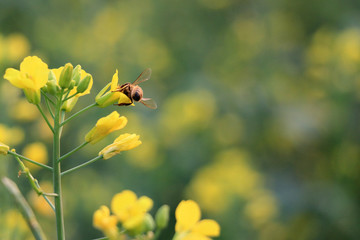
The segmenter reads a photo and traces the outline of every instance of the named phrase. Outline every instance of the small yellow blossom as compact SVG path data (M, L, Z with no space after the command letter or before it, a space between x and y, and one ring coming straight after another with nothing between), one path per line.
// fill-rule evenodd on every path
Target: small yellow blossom
M5 73L4 78L8 80L10 83L16 87L23 89L24 92L29 102L36 104L40 103L40 89L47 84L48 77L48 65L41 60L41 59L36 56L29 56L24 59L20 65L20 71L12 68L8 68Z
M113 75L111 83L107 84L99 93L96 97L95 100L99 107L106 107L115 103L118 103L119 99L122 98L126 97L128 99L126 100L131 102L131 101L126 95L120 92L115 92L118 86L118 71L117 69L114 75ZM110 86L110 90L105 93L105 92Z
M8 155L7 154L9 150L9 146L4 144L5 143L0 142L0 154L4 155Z
M145 196L138 198L135 193L129 190L124 190L114 196L111 202L111 208L112 212L116 215L118 219L122 224L125 229L132 230L140 226L143 222L145 218L147 212L151 209L153 205L153 201L149 198Z
M9 127L5 125L1 124L0 125L0 142L5 142L10 145L16 145L23 141L24 137L24 133L22 129L17 127Z
M99 152L99 155L103 155L104 160L108 159L121 152L124 151L130 150L140 145L142 142L139 140L140 136L135 134L130 134L126 133L121 135L117 138L115 139L113 143L104 148L103 150Z
M116 239L116 238L118 234L117 221L117 217L113 215L110 215L110 211L108 207L104 206L102 206L94 213L93 218L93 226L98 229L102 231L105 235L111 239Z
M198 205L195 201L191 200L181 201L177 208L175 213L176 219L176 224L175 228L176 234L176 240L209 240L209 237L215 237L220 235L220 226L216 221L208 219L201 220L201 213L200 209Z
M105 137L112 132L124 128L127 123L127 118L123 116L121 118L118 112L115 111L105 117L101 118L97 121L96 126L91 129L87 134L85 137L85 141L94 144L96 143Z
M33 160L39 163L46 164L48 161L48 154L46 146L42 143L40 142L37 142L29 144L24 148L23 153L24 156ZM40 167L34 164L26 162L25 164L28 166L31 171L40 169Z

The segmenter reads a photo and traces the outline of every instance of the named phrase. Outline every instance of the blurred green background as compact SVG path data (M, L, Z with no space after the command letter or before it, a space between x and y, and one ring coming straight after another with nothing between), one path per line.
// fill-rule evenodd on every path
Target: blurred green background
M263 1L235 0L166 0L80 1L0 0L0 69L2 75L7 67L18 67L24 56L37 55L49 64L49 68L56 68L70 61L74 66L79 64L95 78L92 93L79 99L75 111L92 103L99 90L110 81L115 69L119 69L119 83L131 82L148 66L154 71L151 80L142 84L145 96L157 100L158 110L151 110L138 103L135 107L112 107L92 110L74 120L64 129L62 153L66 153L83 142L83 137L99 119L115 110L129 118L128 125L120 131L140 134L143 145L106 161L101 161L63 178L66 233L68 239L92 239L103 235L92 227L92 214L101 205L109 205L113 195L125 189L131 189L139 195L149 196L155 203L152 213L164 203L171 206L171 223L160 239L170 239L174 232L174 209L183 198L198 201L204 217L217 220L221 226L221 236L217 239L359 239L360 233L360 145L359 113L360 103L360 1L289 1L285 0ZM51 139L44 122L30 104L25 103L21 93L2 78L0 82L1 89L0 140L22 152L30 143L41 142L51 147ZM0 158L0 174L13 178L32 204L50 239L54 239L54 217L38 204L24 177L17 178L18 167L12 157ZM26 239L19 229L9 234L9 229L20 228L12 200L0 186L0 236L4 239ZM64 170L93 157L116 137L118 133L94 146L87 146L62 165ZM33 173L45 186L51 175L41 170Z

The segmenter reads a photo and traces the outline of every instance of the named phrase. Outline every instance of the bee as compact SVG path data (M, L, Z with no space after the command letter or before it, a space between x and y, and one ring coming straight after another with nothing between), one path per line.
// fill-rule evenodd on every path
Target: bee
M130 103L124 103L116 104L120 106L125 105L129 105L133 104L134 101L139 102L152 109L156 109L157 108L157 104L156 103L153 99L149 98L143 98L143 92L142 88L137 84L139 84L150 79L151 73L152 72L150 68L148 68L143 71L133 83L126 83L120 86L118 86L116 90L113 91L121 92L127 96L131 101Z

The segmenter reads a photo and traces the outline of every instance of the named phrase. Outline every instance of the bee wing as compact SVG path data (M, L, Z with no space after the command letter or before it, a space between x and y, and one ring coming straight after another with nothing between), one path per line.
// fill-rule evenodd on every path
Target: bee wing
M156 109L157 108L157 104L156 103L153 99L149 98L143 98L139 101L147 107L152 109Z
M148 68L144 70L132 84L137 85L141 83L150 79L152 71L150 68Z

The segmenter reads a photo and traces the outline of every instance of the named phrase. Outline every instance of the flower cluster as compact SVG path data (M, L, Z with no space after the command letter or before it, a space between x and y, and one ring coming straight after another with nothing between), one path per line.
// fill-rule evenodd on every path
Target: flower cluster
M135 193L129 190L124 190L114 196L111 202L111 210L113 214L112 216L108 207L103 205L93 214L93 223L94 227L101 230L110 240L123 239L124 235L135 236L141 239L156 239L163 228L167 226L169 218L169 207L166 205L162 206L157 212L154 219L148 212L152 207L153 201L149 198L145 196L138 198ZM200 220L201 216L201 212L197 203L191 200L181 201L175 212L176 218L175 234L172 240L210 240L210 237L215 237L220 235L220 227L216 221L209 219ZM156 234L153 232L156 227Z

